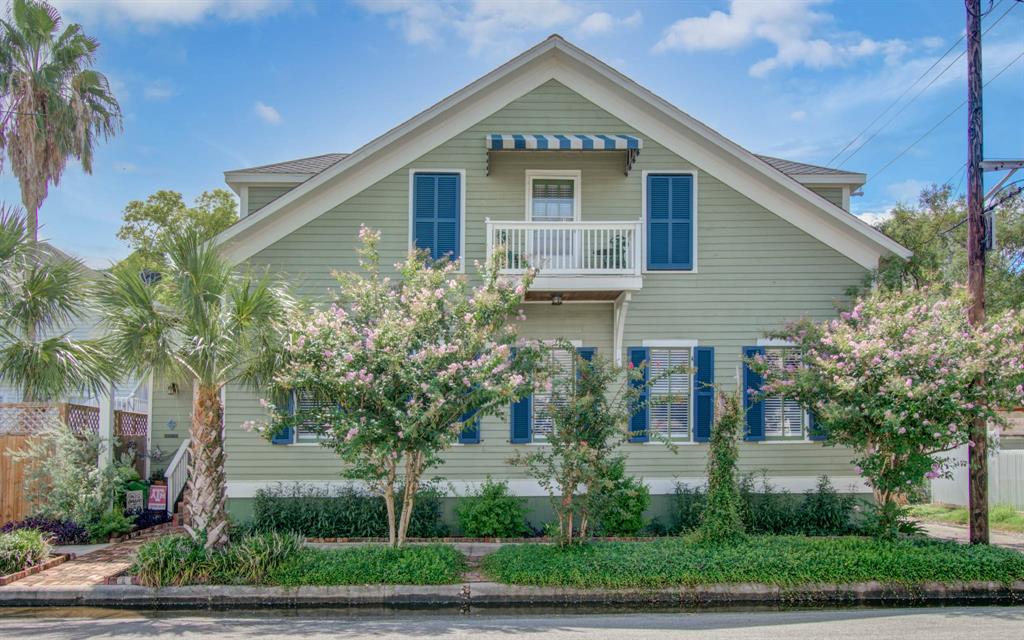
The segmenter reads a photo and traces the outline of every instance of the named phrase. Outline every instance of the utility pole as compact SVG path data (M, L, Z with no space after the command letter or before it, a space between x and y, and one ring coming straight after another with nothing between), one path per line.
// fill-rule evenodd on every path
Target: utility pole
M982 101L981 0L965 0L967 19L966 39L967 47L968 120L967 143L967 210L968 233L967 244L969 306L968 321L974 327L979 327L985 323L985 230L983 168L983 116ZM969 536L971 544L989 544L987 438L987 421L983 418L976 418L970 426L968 454L969 470ZM984 377L978 377L972 384L985 385Z

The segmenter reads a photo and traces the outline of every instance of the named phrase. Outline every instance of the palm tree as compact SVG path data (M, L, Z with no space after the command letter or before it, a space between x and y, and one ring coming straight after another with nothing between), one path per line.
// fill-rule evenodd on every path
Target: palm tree
M5 150L13 172L19 180L23 204L28 212L27 233L34 242L38 235L38 210L46 196L49 184L58 185L68 158L77 158L86 174L92 171L93 148L97 138L106 139L121 131L121 110L105 76L91 68L99 42L83 33L80 24L71 24L61 31L62 22L58 11L45 2L33 0L13 0L6 20L0 20L0 147Z
M30 239L24 216L19 211L0 204L0 381L21 388L25 401L53 401L83 390L97 390L100 384L111 379L112 369L97 341L73 339L65 330L73 323L88 317L90 283L82 264Z
M162 246L167 263L158 282L148 285L129 267L117 266L108 273L97 297L108 329L107 343L121 370L142 375L153 373L167 380L190 382L193 392L189 477L186 499L189 532L196 538L205 532L207 549L224 545L228 538L225 498L223 411L220 392L226 384L237 382L264 389L280 365L283 322L292 302L288 295L265 275L259 278L240 272L194 229L188 227L168 237Z

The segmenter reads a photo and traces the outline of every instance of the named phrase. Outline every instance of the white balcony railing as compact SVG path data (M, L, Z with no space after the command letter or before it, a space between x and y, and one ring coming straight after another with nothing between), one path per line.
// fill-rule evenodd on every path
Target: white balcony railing
M560 275L639 276L641 264L641 222L527 222L486 220L486 241L488 258L496 251L504 252L502 273L511 275L523 273L528 268L537 269L540 276Z

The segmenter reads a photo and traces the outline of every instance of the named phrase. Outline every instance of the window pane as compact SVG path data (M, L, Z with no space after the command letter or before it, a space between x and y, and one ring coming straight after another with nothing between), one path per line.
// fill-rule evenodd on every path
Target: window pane
M317 401L312 394L304 390L298 390L296 393L296 408L298 412L314 411L326 405L325 403ZM296 433L298 441L315 441L318 436L314 430L315 424L313 420L307 420L296 427Z
M563 179L533 179L532 184L532 216L535 221L570 221L574 219L574 181Z
M765 418L765 436L770 437L794 437L798 438L803 436L804 418L803 408L795 401L778 397L769 397L764 400ZM766 352L766 360L773 367L801 367L801 358L798 350L793 348L768 348Z

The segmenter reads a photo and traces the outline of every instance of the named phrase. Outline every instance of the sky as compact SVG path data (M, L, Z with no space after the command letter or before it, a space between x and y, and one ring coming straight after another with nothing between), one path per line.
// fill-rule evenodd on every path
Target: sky
M954 59L963 50L964 10L961 0L695 0L683 2L607 2L583 0L462 1L358 0L350 2L299 0L56 0L65 20L78 22L101 43L95 67L107 75L124 111L124 132L98 146L91 176L72 166L42 204L41 236L99 268L127 255L127 247L115 237L125 204L164 188L179 191L190 201L205 190L222 187L226 170L359 147L555 32L573 42L751 151L867 173L870 181L850 205L854 213L875 221L899 202L914 202L922 186L940 182L963 190L966 109L953 112L966 98L966 58ZM998 0L984 19L984 69L986 81L1005 68L985 89L985 155L990 158L1024 157L1024 58L1024 2ZM0 177L0 201L19 203L18 185L6 169ZM855 137L889 107L865 135ZM952 46L953 51L917 81Z

